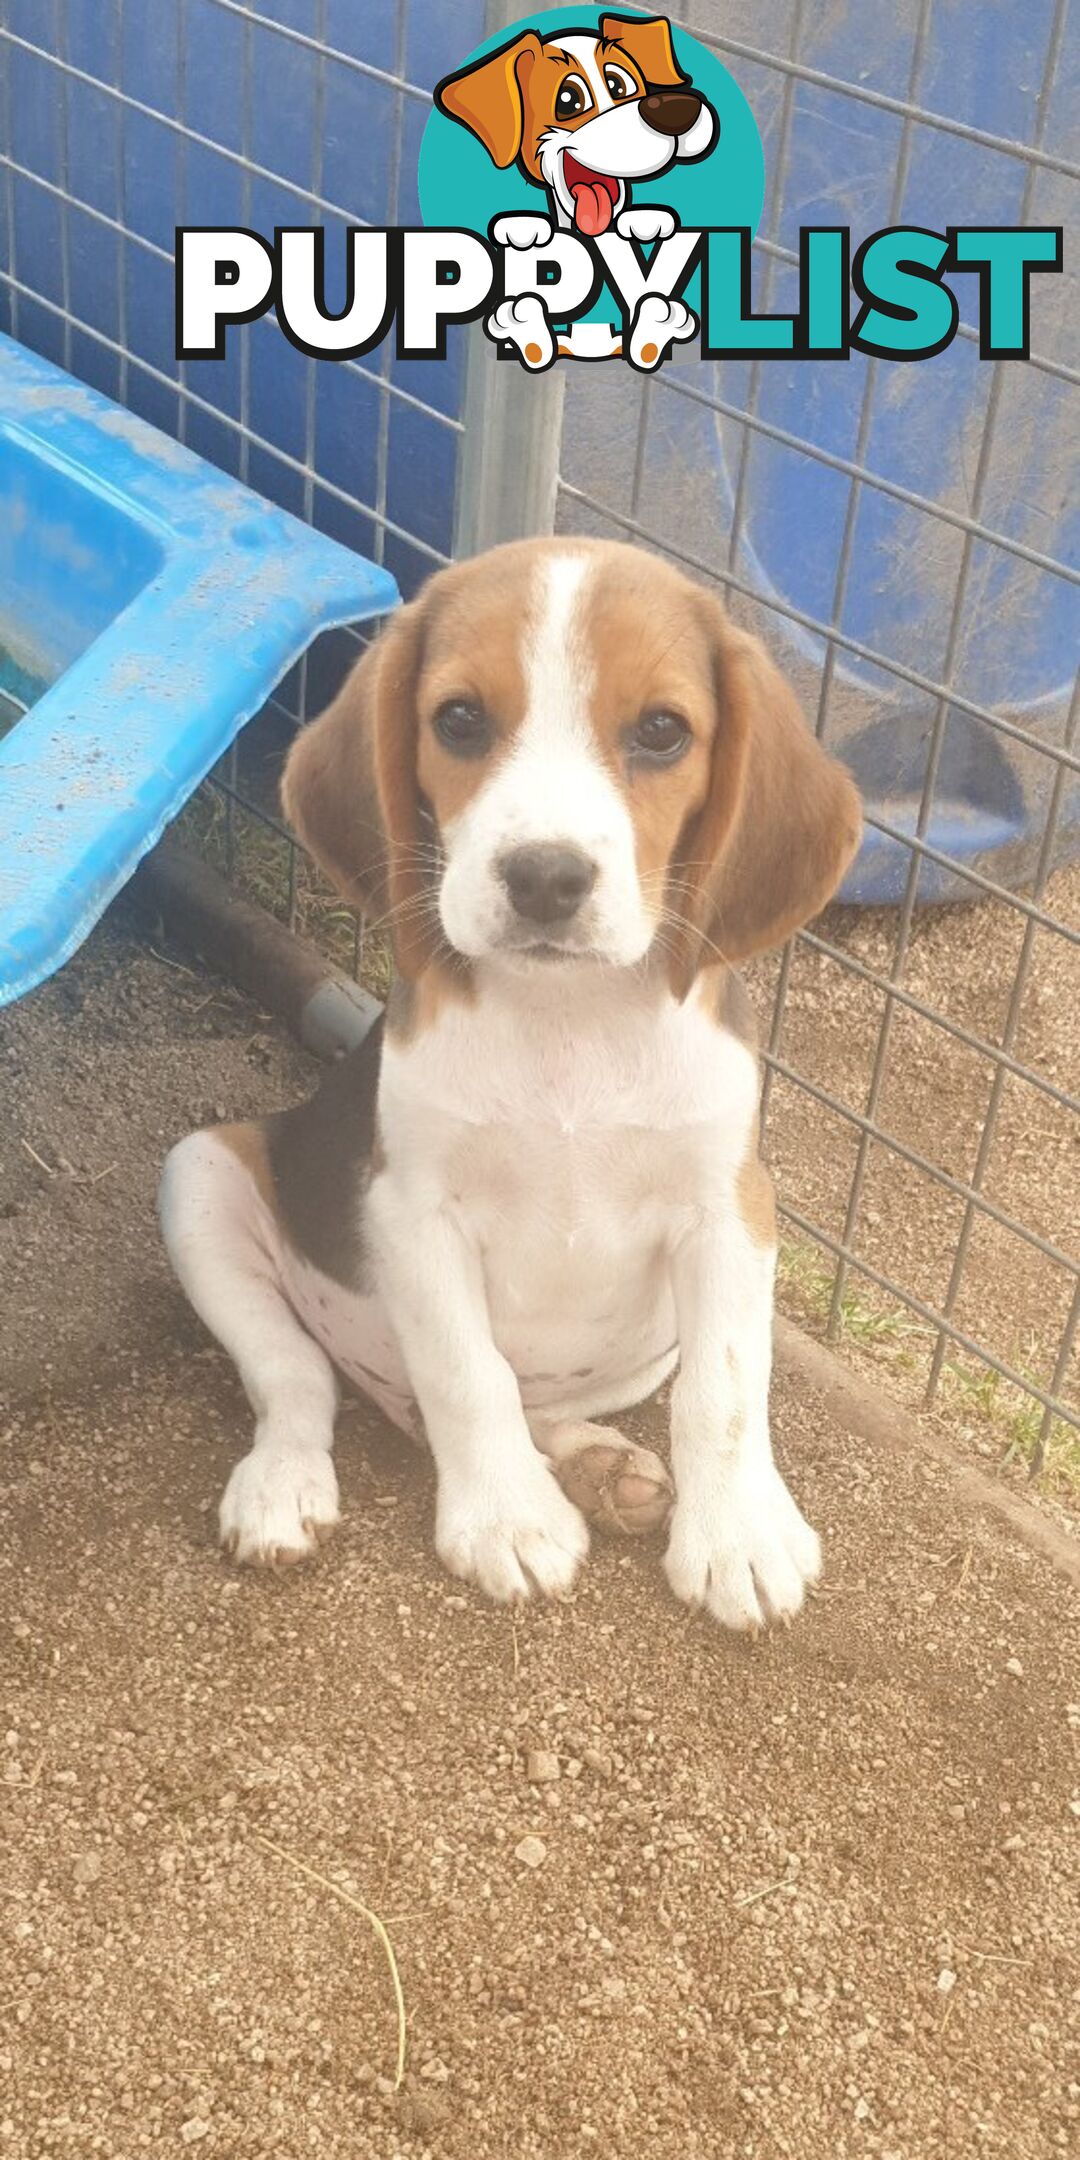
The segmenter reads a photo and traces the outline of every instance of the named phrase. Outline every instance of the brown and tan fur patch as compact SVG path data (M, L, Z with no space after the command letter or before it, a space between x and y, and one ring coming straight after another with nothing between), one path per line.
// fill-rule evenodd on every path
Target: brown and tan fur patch
M450 572L428 615L422 672L417 688L419 730L417 778L422 796L430 803L439 829L444 830L459 816L506 755L525 717L526 687L522 647L531 629L532 578L524 566L496 558L491 560L493 575L481 580L464 564L459 573ZM440 744L430 725L440 706L456 699L481 705L495 729L495 745L483 758L456 758Z
M249 1173L262 1200L272 1212L276 1212L276 1194L267 1146L265 1125L258 1123L230 1123L213 1128L213 1137L229 1148Z
M593 722L601 752L624 794L634 824L639 875L651 895L662 885L673 981L683 994L699 968L713 960L737 961L783 941L829 899L857 846L861 825L858 795L844 768L826 756L806 726L792 692L761 643L732 624L714 596L655 558L600 544L600 558L588 592L586 642L595 675ZM642 710L673 710L690 725L691 747L670 769L636 769L623 750L625 730Z
M523 716L525 692L520 644L527 629L532 564L527 543L438 573L419 598L397 613L357 665L328 709L296 738L281 782L283 808L300 839L348 901L373 924L390 927L400 971L413 977L440 957L440 939L430 902L439 831L459 815L509 746ZM482 703L496 725L496 747L483 759L457 759L441 748L429 725L440 704L457 699ZM423 815L426 803L434 816L434 836Z
M736 1179L736 1201L740 1214L753 1241L763 1247L775 1246L777 1242L777 1220L774 1183L758 1153L758 1133L755 1125L751 1150L741 1166Z
M699 614L696 591L683 577L652 557L620 550L615 557L600 555L589 585L583 641L594 678L592 720L599 751L625 798L634 827L638 873L646 892L664 902L672 918L683 912L673 860L681 834L705 801L709 788L715 720L710 642ZM694 738L688 752L670 768L636 769L626 750L627 729L647 710L673 710L690 724Z
M224 1144L243 1165L292 1250L334 1280L355 1289L363 1278L359 1200L365 1183L376 1174L382 1160L376 1108L383 1024L379 1019L356 1050L329 1067L314 1097L256 1123L235 1123L212 1128L214 1138Z
M466 962L443 961L426 967L413 980L396 975L391 984L386 1003L386 1036L399 1045L414 1042L432 1027L448 1002L467 1003L475 997L475 986L471 970Z
M736 1206L753 1241L764 1248L777 1245L777 1224L774 1182L760 1156L760 1118L755 1114L751 1130L749 1150L736 1175ZM731 968L715 965L702 971L701 994L706 1007L711 1005L718 1025L746 1047L757 1061L761 1050L757 1016L740 976Z

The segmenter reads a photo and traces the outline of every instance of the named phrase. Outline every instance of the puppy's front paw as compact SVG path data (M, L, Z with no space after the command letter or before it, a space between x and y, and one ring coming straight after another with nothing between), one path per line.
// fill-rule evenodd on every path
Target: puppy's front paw
M651 371L660 365L673 343L689 340L697 330L697 318L681 300L665 298L659 294L646 293L641 299L634 318L629 351L632 364L640 370Z
M750 1471L739 1469L677 1499L665 1566L671 1588L681 1601L707 1610L722 1626L753 1633L773 1621L790 1621L802 1606L807 1588L818 1579L821 1568L820 1544L772 1463Z
M546 1467L538 1461L534 1473L505 1485L475 1484L448 1491L441 1486L437 1506L436 1547L440 1558L451 1573L474 1583L497 1603L513 1602L535 1594L557 1596L569 1592L588 1549L588 1530L580 1513L565 1497Z
M338 1487L332 1459L326 1450L258 1445L233 1469L219 1511L220 1539L227 1553L240 1563L268 1567L286 1567L313 1555L339 1520Z
M542 302L536 295L526 294L516 298L505 299L486 320L485 326L488 336L499 342L508 342L514 346L523 364L532 371L540 370L550 365L555 353L555 345L548 316Z
M534 213L508 213L496 219L492 229L492 236L496 245L521 250L543 247L551 243L553 227L549 219Z
M625 207L616 218L616 229L619 236L645 244L668 239L678 229L679 221L677 215L667 206L641 204Z

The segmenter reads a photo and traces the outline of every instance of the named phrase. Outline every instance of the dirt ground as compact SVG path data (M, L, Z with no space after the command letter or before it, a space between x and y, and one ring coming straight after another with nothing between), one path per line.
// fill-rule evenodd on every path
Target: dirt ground
M384 2160L556 2160L603 2151L668 2160L934 2159L976 2152L1036 2160L1076 2147L1080 2099L1075 2042L1080 1631L1068 1574L963 1492L960 1477L923 1447L852 1440L823 1398L781 1373L774 1393L776 1437L796 1492L827 1543L824 1587L795 1628L748 1649L673 1607L653 1548L598 1547L572 1601L510 1618L443 1577L432 1554L430 1470L359 1404L342 1417L343 1527L315 1568L275 1579L235 1576L214 1550L213 1509L249 1425L237 1383L170 1285L151 1213L156 1166L169 1141L207 1116L247 1114L297 1094L310 1064L239 997L154 955L113 919L52 985L0 1018L0 1483L6 1525L0 1545L0 2151L14 2155L202 2150L247 2160L338 2154ZM396 2091L397 2010L383 1946L336 1886L381 1914L395 1946L407 2020L407 2076ZM650 1405L626 1426L655 1442L663 1412Z

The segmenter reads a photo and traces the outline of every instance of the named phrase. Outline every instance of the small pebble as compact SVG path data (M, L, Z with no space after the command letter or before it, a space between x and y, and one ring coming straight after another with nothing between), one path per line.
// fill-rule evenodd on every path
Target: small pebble
M938 1992L944 1995L950 1995L956 1984L957 1977L956 1972L949 1968L943 1968L939 1973L937 1983Z
M539 1785L549 1784L558 1780L560 1775L560 1768L557 1755L553 1751L535 1748L529 1750L526 1759L526 1769L528 1782Z
M1014 1656L1006 1660L1005 1671L1011 1676L1018 1679L1023 1677L1024 1669L1020 1660Z
M537 1836L531 1834L525 1836L515 1848L515 1857L524 1865L532 1869L539 1868L547 1857L547 1848L544 1842Z

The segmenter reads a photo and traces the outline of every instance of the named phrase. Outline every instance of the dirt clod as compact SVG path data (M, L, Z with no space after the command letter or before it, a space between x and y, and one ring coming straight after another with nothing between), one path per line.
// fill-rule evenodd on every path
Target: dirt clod
M558 1757L554 1752L544 1749L531 1749L527 1755L526 1772L530 1784L544 1785L556 1782L560 1776L560 1766Z

